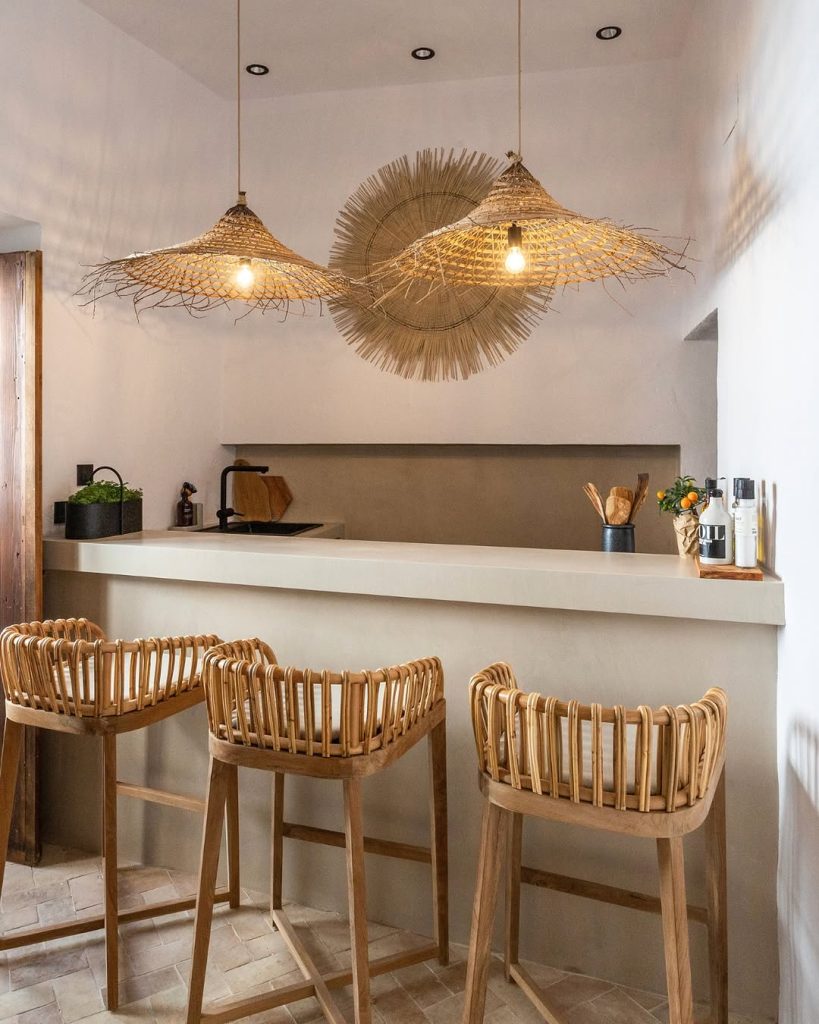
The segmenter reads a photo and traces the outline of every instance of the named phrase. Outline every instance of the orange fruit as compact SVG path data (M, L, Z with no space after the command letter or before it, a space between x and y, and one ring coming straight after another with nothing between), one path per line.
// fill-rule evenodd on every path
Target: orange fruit
M683 497L680 502L680 505L682 509L686 510L690 508L692 504L692 502L689 497Z
M660 501L665 497L666 493L664 490L658 490L656 493L657 500Z
M700 499L696 491L690 491L687 496L688 500L693 504L694 504Z

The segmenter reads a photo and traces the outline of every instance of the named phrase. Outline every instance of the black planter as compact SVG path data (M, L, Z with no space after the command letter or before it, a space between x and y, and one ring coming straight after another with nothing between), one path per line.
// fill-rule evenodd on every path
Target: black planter
M602 552L618 552L635 553L634 524L616 525L602 524L601 548Z
M142 531L142 499L123 502L123 519L121 532L119 518L120 508L119 503L74 504L69 502L66 506L66 524L65 535L67 539L94 539L126 533Z

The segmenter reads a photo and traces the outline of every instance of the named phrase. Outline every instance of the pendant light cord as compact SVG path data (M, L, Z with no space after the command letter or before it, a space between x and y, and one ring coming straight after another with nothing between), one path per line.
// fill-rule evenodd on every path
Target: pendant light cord
M522 56L522 0L517 0L517 62L518 66L517 73L518 107L518 158L522 160Z
M241 160L241 0L236 0L236 24L237 46L237 194L241 194L242 189Z

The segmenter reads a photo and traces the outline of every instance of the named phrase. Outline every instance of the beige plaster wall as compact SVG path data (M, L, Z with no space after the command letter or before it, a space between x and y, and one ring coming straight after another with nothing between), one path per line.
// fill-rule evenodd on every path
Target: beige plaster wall
M673 553L676 549L670 518L658 516L652 493L679 473L679 447L669 446L421 445L279 445L242 447L237 455L270 467L270 473L285 476L295 498L285 517L294 521L343 521L348 538L361 539L592 550L600 548L600 523L581 489L584 482L593 480L605 495L614 484L635 487L638 471L650 473L651 494L637 521L636 548L645 553Z

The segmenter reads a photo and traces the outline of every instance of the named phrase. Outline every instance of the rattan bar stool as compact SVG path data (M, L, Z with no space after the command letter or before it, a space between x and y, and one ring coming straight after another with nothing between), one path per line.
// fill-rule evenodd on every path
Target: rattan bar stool
M727 702L725 692L714 687L694 704L660 708L587 705L520 691L510 666L496 663L475 676L470 683L471 710L484 802L480 854L467 973L464 1024L477 1024L483 1019L492 929L501 865L507 859L507 896L505 958L507 979L516 982L549 1024L560 1024L561 1017L519 962L520 884L525 883L662 915L670 1024L693 1024L688 920L706 923L708 933L712 1024L728 1024L724 760ZM660 883L660 898L521 865L522 826L524 815L656 840ZM707 908L688 906L686 899L682 837L704 823L706 827L707 867Z
M0 936L0 951L105 928L107 1009L111 1010L118 1006L118 923L150 918L194 908L195 899L174 899L119 913L117 883L117 796L125 796L204 814L205 800L117 781L117 736L122 733L144 728L204 701L200 673L204 653L221 640L213 635L152 638L131 641L107 640L99 627L86 619L66 619L9 626L0 633L0 675L5 693L5 725L0 766L0 843L3 855L0 865L0 893L2 886L24 727L29 726L82 735L101 735L103 752L103 832L104 914ZM239 905L238 794L230 789L228 807L229 888L216 894L216 899Z
M203 674L209 713L211 768L203 844L187 1022L228 1022L314 995L330 1024L345 1024L330 990L352 984L356 1024L367 1024L371 1019L369 977L434 958L448 963L447 835L445 711L442 668L436 657L373 671L335 673L279 666L270 647L257 639L222 645L207 652ZM271 916L303 975L305 982L201 1011L213 909L212 895L218 862L226 788L235 786L239 766L273 772ZM282 851L285 838L345 848L352 955L351 969L322 976L282 909ZM431 864L435 941L417 949L368 961L364 852ZM425 736L429 740L431 844L429 848L364 837L362 815L362 780L394 763ZM288 773L343 782L345 833L284 821L284 779Z

